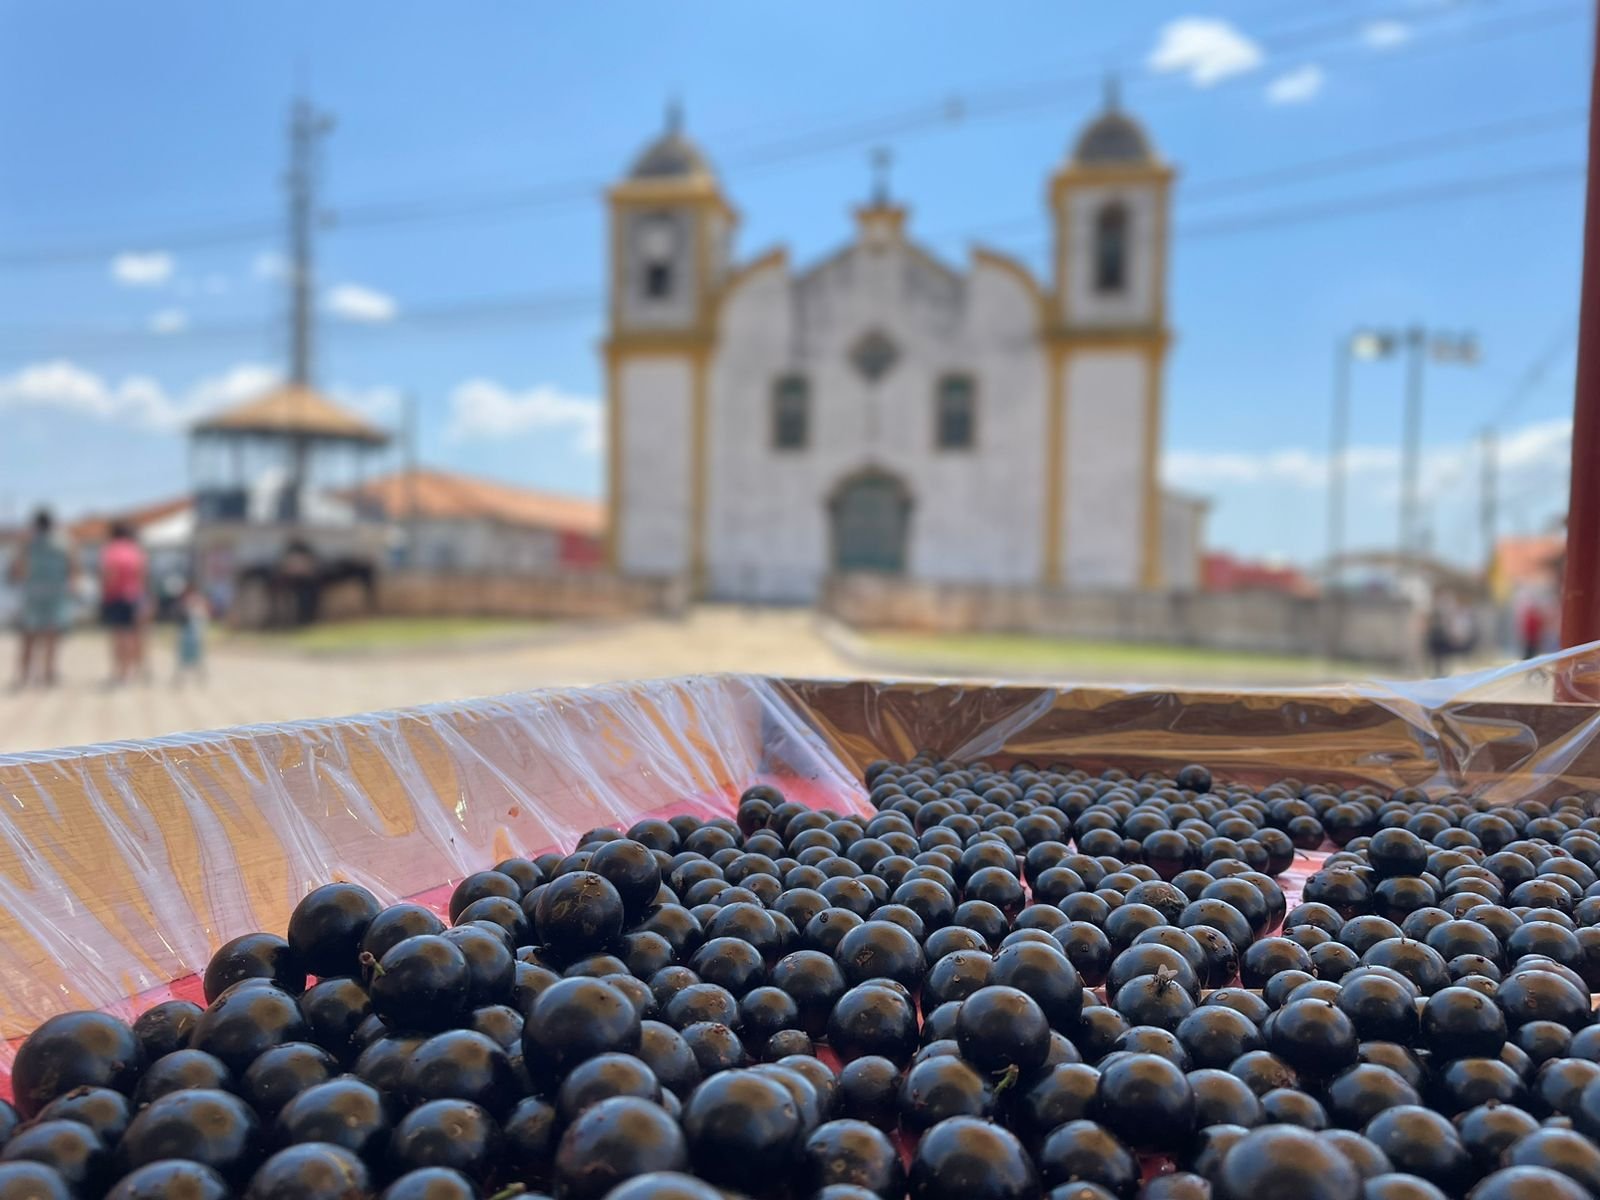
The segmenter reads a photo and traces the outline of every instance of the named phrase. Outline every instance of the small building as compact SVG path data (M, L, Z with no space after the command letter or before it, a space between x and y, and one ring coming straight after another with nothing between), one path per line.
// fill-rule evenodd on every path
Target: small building
M1201 590L1204 584L1205 544L1205 522L1211 507L1210 499L1164 488L1161 501L1162 509L1161 550L1162 554L1162 584L1166 589L1177 592L1192 592Z
M1319 592L1317 584L1298 568L1279 562L1242 559L1226 551L1207 552L1203 557L1203 590L1216 593L1239 592L1272 592L1295 597L1311 597Z
M1497 540L1489 568L1489 584L1493 598L1500 604L1511 604L1527 598L1534 598L1553 605L1558 595L1567 542L1565 530L1537 535L1503 537Z
M1117 592L1191 585L1201 510L1168 508L1159 481L1164 367L1173 336L1167 320L1168 213L1173 174L1144 130L1112 97L1075 140L1044 188L1054 247L1043 279L1008 255L976 246L965 264L949 262L915 240L908 207L890 198L884 181L855 213L853 237L819 262L795 265L783 248L740 262L734 254L736 215L707 156L672 120L609 193L611 267L607 366L610 550L616 570L628 577L683 580L691 594L718 599L810 602L830 576L871 571L916 582ZM1169 530L1181 540L1170 554L1163 542Z
M1499 613L1501 644L1522 654L1553 651L1559 643L1562 581L1564 573L1567 544L1565 528L1542 534L1498 538L1488 570L1489 591Z
M597 501L545 492L436 469L420 467L380 476L350 493L363 508L381 514L394 528L391 564L440 573L490 573L534 575L596 570L604 565L604 507Z

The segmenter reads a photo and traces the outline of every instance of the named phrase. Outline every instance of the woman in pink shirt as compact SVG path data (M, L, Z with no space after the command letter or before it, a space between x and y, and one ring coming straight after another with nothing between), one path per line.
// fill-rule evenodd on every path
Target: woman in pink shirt
M142 661L142 638L141 607L145 596L147 563L144 552L125 523L119 522L112 525L109 539L101 550L100 571L102 602L102 618L110 633L112 654L112 683L124 683L133 675Z

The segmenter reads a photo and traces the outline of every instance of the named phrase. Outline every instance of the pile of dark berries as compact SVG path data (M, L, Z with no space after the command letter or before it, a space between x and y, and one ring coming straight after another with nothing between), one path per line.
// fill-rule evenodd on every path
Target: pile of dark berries
M1600 804L1585 795L1499 808L1477 798L1282 781L1257 789L1222 782L1198 765L1167 775L954 764L926 756L866 770L871 816L810 809L763 785L745 792L733 820L678 817L589 832L571 853L507 860L459 882L444 919L416 903L383 907L361 886L330 883L299 902L285 935L250 933L219 948L204 973L205 1006L168 1000L128 1024L98 1012L74 1012L46 1021L16 1053L13 1107L0 1105L0 1200L500 1200L547 1195L562 1200L1033 1200L1580 1200L1600 1194L1600 1033L1589 1002L1600 981ZM1292 909L1277 879L1304 853L1331 845Z

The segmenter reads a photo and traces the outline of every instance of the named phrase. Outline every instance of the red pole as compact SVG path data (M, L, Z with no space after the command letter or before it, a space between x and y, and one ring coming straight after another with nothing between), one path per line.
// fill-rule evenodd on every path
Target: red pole
M1563 586L1561 635L1564 647L1600 640L1600 28L1597 24L1589 129L1589 151L1580 319L1573 427L1566 563ZM1593 696L1575 695L1561 698L1594 700ZM1590 692L1585 686L1574 691Z

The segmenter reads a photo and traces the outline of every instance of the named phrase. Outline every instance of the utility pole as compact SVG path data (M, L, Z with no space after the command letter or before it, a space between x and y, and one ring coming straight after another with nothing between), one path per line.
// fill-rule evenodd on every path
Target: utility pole
M1481 434L1480 523L1486 575L1493 565L1497 538L1498 508L1498 458L1497 435L1493 427L1485 427Z
M1328 605L1325 632L1325 652L1329 659L1337 658L1341 649L1344 621L1340 563L1344 548L1345 485L1349 419L1351 366L1355 336L1340 337L1335 346L1333 394L1328 483L1328 540L1324 592Z
M288 197L288 278L290 339L288 381L291 388L308 389L312 383L315 312L314 226L317 219L318 143L332 127L332 118L317 111L305 97L297 97L292 106L289 129L290 156L286 182ZM290 448L289 500L293 512L298 513L307 472L311 444L304 435L294 438Z
M405 460L403 478L404 482L406 517L406 568L415 571L418 566L418 513L417 404L415 394L407 392L404 398L404 416Z
M1327 554L1329 583L1331 588L1343 552L1344 532L1346 459L1348 439L1352 347L1353 337L1341 337L1335 345L1328 491L1329 509L1327 518L1328 530Z
M1431 356L1437 363L1473 366L1479 361L1479 348L1475 335L1469 332L1443 333L1415 325L1404 334L1408 355L1401 471L1401 494L1398 556L1401 563L1425 552L1419 522L1419 499L1424 367L1426 359Z
M314 231L317 218L318 148L320 141L332 129L332 118L317 111L307 99L298 96L292 105L289 130L290 158L286 182L288 197L288 268L290 343L289 380L292 385L311 386L313 365L315 275L314 252Z

